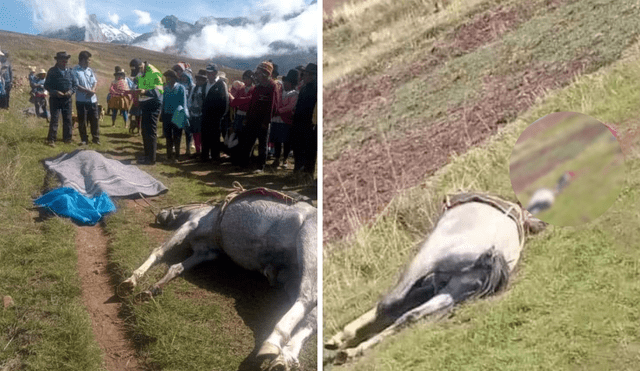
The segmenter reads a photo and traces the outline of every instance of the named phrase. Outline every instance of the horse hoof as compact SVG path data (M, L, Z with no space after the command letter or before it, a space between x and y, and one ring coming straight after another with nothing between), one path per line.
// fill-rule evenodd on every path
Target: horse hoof
M353 355L348 351L351 349L346 349L338 352L335 357L334 361L334 365L341 365L346 363L353 359Z
M261 358L266 357L270 357L268 358L274 359L279 356L281 352L280 348L275 345L268 342L264 342L257 354L257 357Z
M261 371L288 371L290 370L289 366L282 355L280 355L274 359L270 359L269 357L264 358L261 363L260 367Z
M146 291L140 292L140 293L136 295L135 300L136 303L145 303L149 301L153 298L153 295L151 291L147 290Z
M118 285L116 289L116 293L118 297L123 298L127 296L132 293L136 285L134 281L130 278L129 278Z
M330 350L335 350L339 349L342 344L342 342L338 340L334 337L324 343L324 348Z

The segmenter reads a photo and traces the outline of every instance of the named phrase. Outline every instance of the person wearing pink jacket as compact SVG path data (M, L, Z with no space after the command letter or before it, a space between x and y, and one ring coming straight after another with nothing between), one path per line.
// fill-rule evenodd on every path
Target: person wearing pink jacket
M271 122L271 134L270 141L274 143L275 157L272 167L277 167L281 164L286 167L286 163L291 147L289 136L289 131L293 122L293 114L297 102L298 94L296 87L299 73L295 70L290 70L286 76L282 78L283 86L283 91L281 100L276 113ZM282 147L284 147L284 153L282 163L280 159Z

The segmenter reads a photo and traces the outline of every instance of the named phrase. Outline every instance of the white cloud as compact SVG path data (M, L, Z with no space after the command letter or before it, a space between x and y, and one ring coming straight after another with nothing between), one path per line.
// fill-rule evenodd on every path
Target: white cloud
M302 11L306 6L304 0L290 0L286 1L278 0L263 0L258 3L254 4L254 7L259 9L265 14L269 14L275 17L281 18L288 15L298 12Z
M65 28L73 25L81 27L85 25L88 18L85 0L23 0L33 11L33 18L35 27L43 31L55 30Z
M175 36L169 33L159 24L154 31L154 35L145 41L134 44L137 46L147 49L158 51L162 51L166 48L175 44L176 38Z
M120 17L119 16L117 13L111 14L109 11L108 16L109 20L115 25L117 25L119 22Z
M294 18L286 20L281 17L277 17L265 24L254 23L241 27L211 25L204 27L200 34L190 37L185 46L186 53L196 58L213 58L219 56L225 56L247 58L257 57L275 53L268 46L275 41L283 41L305 49L317 46L317 37L319 18L317 2L306 8L303 12ZM272 0L266 0L261 4L276 7L281 6L278 10L279 14L291 14L290 9L298 9L293 12L299 12L297 3L304 5L304 1L292 0L286 6Z
M152 20L149 12L142 11L137 9L132 11L138 16L137 26L143 25L147 25L153 22L152 21Z

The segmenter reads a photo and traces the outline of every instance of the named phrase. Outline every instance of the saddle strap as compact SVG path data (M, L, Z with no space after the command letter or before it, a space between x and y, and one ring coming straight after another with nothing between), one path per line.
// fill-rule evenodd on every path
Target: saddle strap
M214 240L218 247L222 248L222 240L221 223L226 210L230 204L252 195L260 195L282 201L286 204L290 206L298 201L294 198L284 193L263 187L261 187L245 190L239 182L235 181L232 184L234 189L231 193L230 192L219 205L219 213L214 231Z

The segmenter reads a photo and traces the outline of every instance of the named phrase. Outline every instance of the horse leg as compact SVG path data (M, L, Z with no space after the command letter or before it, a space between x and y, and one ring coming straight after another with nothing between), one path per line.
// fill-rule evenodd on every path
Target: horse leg
M364 328L373 324L376 318L376 306L345 326L343 330L334 336L324 344L325 348L330 350L341 349L345 347L349 343L356 338L358 332Z
M132 275L118 286L118 295L132 292L136 285L139 278L140 278L163 257L165 253L179 246L184 245L190 235L198 226L198 220L193 221L189 221L181 226L171 238L160 246L154 249L148 258L139 268L134 271Z
M307 340L317 329L317 307L314 307L310 313L305 317L303 323L297 327L291 338L282 349L282 353L277 358L270 362L268 370L271 371L276 371L292 369L299 369L299 364L298 357L304 344Z
M361 343L356 347L341 350L337 355L335 360L335 364L341 364L351 360L363 354L366 350L370 349L379 343L384 339L394 334L403 327L425 316L432 314L451 308L454 304L454 300L452 295L448 293L443 293L435 296L425 303L409 311L396 320L393 324L371 338Z
M217 250L209 248L209 244L205 241L199 241L191 245L195 253L182 262L171 266L163 278L156 283L148 290L141 294L145 296L155 296L161 293L164 286L176 277L186 271L203 262L215 259L220 254Z

